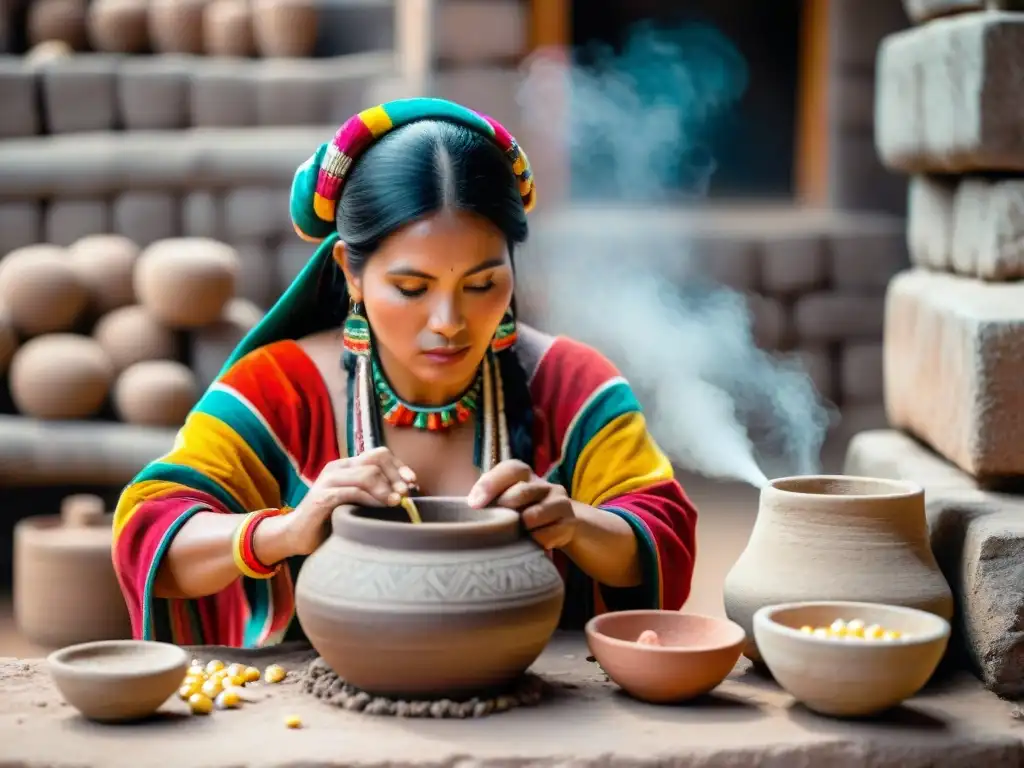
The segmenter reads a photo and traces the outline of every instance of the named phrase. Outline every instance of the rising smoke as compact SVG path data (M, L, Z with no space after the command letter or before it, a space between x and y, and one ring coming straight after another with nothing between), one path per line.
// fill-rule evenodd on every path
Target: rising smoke
M546 330L569 335L598 347L620 367L639 394L656 438L676 464L708 476L763 485L767 476L818 473L820 452L834 410L819 397L809 376L796 360L773 357L756 346L748 298L715 282L695 252L690 229L695 201L704 196L715 166L707 141L719 116L734 109L747 86L746 65L736 49L713 28L692 25L672 33L639 27L619 55L604 50L589 66L563 64L541 55L528 63L519 103L531 122L549 125L557 113L568 136L574 190L614 192L615 205L578 204L541 216L532 226L532 243L520 266L520 296L543 295L533 319Z

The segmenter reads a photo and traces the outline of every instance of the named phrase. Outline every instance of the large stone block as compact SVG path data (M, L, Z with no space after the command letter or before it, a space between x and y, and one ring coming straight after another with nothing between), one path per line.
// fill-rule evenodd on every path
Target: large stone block
M844 471L848 474L908 480L924 486L932 548L956 598L955 636L986 686L1000 695L1015 698L1024 695L1024 496L984 492L970 477L904 433L886 430L858 434L849 445Z
M916 266L947 272L951 268L954 213L955 178L916 175L911 178L909 185L907 231L907 243L911 263Z
M829 401L836 401L838 393L835 362L831 350L825 345L796 349L791 354L799 361L820 394Z
M938 17L983 10L985 6L984 0L903 0L903 5L909 18L915 23L921 23Z
M48 206L45 225L45 237L47 242L67 246L86 235L109 233L111 224L111 211L109 203L103 199L58 199L51 202Z
M278 298L282 289L278 282L278 275L275 251L263 240L252 240L236 244L240 262L240 269L237 280L236 295L252 302L262 309L268 309Z
M528 7L520 0L446 0L438 6L436 25L436 51L439 58L445 61L461 64L473 64L516 59L525 53L528 43Z
M902 273L891 281L885 306L884 395L890 424L913 433L970 475L987 480L1024 476L1024 283L988 283L953 275L917 269Z
M888 167L910 173L925 173L1024 170L1024 101L1020 97L1019 73L1024 67L1024 13L990 12L944 18L888 37L878 50L875 138L880 157Z
M954 212L952 242L952 266L957 273L989 280L1016 280L1024 277L1024 179L1008 179L992 181L983 178L968 178L961 181L954 198Z
M115 200L113 212L113 228L116 233L126 236L142 247L162 239L178 236L181 231L181 215L180 202L175 194L156 191L134 191L124 193Z
M293 230L289 222L287 194L277 189L240 187L226 193L224 200L224 219L226 236L231 240L245 240L271 237Z
M828 234L829 275L834 289L841 291L882 291L893 275L906 268L908 264L905 225L902 218L885 216L847 216L840 220Z
M881 403L883 393L883 351L881 343L865 342L844 345L840 357L840 386L843 402L866 402Z
M173 130L187 127L190 123L190 100L189 57L169 55L126 57L119 68L117 82L117 95L120 114L124 127L129 130Z
M2 202L0 206L0 258L15 249L40 242L44 239L43 210L41 205L35 202Z
M767 231L761 242L761 273L762 287L770 294L788 295L799 294L824 287L827 277L827 268L824 237L815 229L807 227L790 232L779 233Z
M120 58L116 56L98 55L82 55L56 59L45 66L41 71L43 102L48 130L52 133L72 133L94 131L110 131L118 127L117 82L117 71Z
M258 65L250 61L216 60L198 65L193 69L191 79L190 112L193 125L199 127L249 127L257 125L256 90L256 74Z
M810 342L823 343L879 339L882 335L883 297L875 294L836 292L815 292L798 298L794 306L795 331L801 343Z
M832 207L849 211L880 211L900 215L906 211L906 179L886 169L878 157L875 144L869 133L837 129L829 135L830 150L828 154L828 202Z
M39 133L42 127L37 103L36 76L24 63L21 57L3 56L0 60L0 105L4 105L0 112L0 139L24 136L31 136Z

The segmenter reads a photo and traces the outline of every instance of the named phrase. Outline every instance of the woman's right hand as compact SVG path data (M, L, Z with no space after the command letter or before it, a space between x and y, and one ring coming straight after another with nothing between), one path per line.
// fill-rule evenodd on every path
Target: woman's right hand
M326 465L300 504L292 512L275 519L280 521L281 531L291 555L307 555L316 550L329 534L328 525L332 512L337 507L350 504L364 506L397 506L417 483L415 472L401 461L387 448L380 447L354 457L336 460Z

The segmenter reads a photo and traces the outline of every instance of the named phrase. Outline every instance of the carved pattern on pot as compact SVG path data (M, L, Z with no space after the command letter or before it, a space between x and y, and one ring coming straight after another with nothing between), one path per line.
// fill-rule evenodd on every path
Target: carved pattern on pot
M452 564L448 562L414 564L410 563L395 564L355 557L349 552L344 557L333 560L320 578L331 586L323 589L321 595L333 601L356 603L377 603L386 599L389 606L454 603L464 606L479 606L490 611L497 600L507 604L524 600L532 601L538 597L563 588L558 571L541 551L528 551L502 558Z

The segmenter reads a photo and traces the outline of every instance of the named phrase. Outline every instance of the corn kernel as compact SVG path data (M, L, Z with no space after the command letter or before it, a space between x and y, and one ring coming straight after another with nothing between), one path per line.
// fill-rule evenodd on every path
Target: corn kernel
M836 619L829 628L830 632L834 635L838 636L842 636L846 634L847 628L846 622L841 619Z
M239 676L244 674L245 665L238 663L231 663L226 669L227 675L231 677Z
M880 640L887 641L893 641L901 638L900 632L894 631L885 631L882 636Z
M212 679L205 682L202 686L201 693L211 699L214 699L223 689L223 685L221 681Z
M229 676L224 679L223 684L226 687L244 687L246 681L244 675Z
M826 628L817 628L813 630L813 636L819 638L829 638L830 636L829 630Z
M801 632L805 634L813 634L814 629L811 625L805 625L800 628Z
M193 714L200 715L207 715L211 713L213 709L213 701L206 695L201 693L194 694L189 698L188 703Z
M242 700L237 690L229 688L222 691L217 697L215 703L218 709L234 709L240 707Z
M260 670L256 667L250 666L245 668L244 672L245 682L250 683L257 682L261 676Z
M199 677L206 677L206 672L205 668L201 665L193 664L189 669L186 676Z
M223 662L219 660L212 660L207 663L206 667L206 671L208 674L212 674L220 670L224 669L225 666Z
M179 694L181 698L187 700L192 695L201 691L203 683L198 681L192 680L193 681L186 680L179 689Z
M297 729L302 727L302 722L298 715L290 715L285 718L285 724L287 728L293 729Z
M279 683L285 679L286 675L284 668L276 664L274 664L267 667L264 673L264 680L269 683Z
M866 627L864 631L864 636L868 639L880 639L884 633L884 631L882 627L876 624L873 624Z

